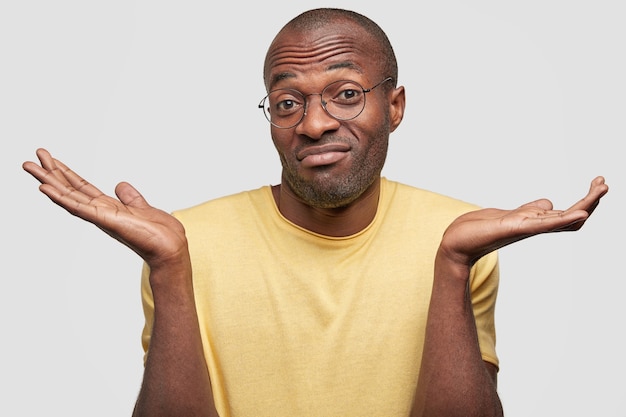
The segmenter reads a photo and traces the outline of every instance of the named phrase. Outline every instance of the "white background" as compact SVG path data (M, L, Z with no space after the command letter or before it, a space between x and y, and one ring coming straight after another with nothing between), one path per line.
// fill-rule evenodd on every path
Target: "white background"
M622 1L408 1L261 2L155 1L26 0L1 2L0 11L0 117L2 200L2 270L0 294L0 416L117 416L130 415L143 370L140 334L143 323L139 292L140 259L94 227L65 213L37 191L37 182L20 169L22 161L33 159L36 147L44 147L109 194L117 182L126 179L138 187L152 204L168 211L279 180L279 163L269 139L269 127L256 106L263 95L262 60L272 36L287 20L306 9L323 5L354 9L374 18L387 32L398 54L401 84L407 88L408 108L403 124L392 137L385 176L486 206L512 208L539 197L550 197L558 208L565 208L584 195L593 176L604 175L612 189L588 223L577 233L538 236L502 250L502 286L497 308L500 391L508 416L626 416L626 356L624 282L624 185L623 147L626 137L626 14Z

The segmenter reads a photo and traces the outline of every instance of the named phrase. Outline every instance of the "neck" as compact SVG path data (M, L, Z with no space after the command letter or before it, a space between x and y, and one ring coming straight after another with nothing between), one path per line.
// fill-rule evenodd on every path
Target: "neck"
M275 201L282 215L294 224L316 233L328 236L337 237L349 236L359 232L367 227L375 217L378 205L380 190L380 177L355 200L346 206L337 208L318 208L310 206L300 199L284 184L274 186L272 190Z

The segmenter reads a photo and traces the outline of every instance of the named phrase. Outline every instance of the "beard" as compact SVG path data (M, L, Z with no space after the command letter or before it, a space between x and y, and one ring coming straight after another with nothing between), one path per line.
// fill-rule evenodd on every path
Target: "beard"
M376 176L365 175L364 171L358 172L351 172L350 175L339 178L327 173L318 174L313 181L303 179L301 176L285 174L283 177L289 187L297 197L310 206L317 208L338 208L347 206L358 198L374 181Z
M317 208L339 208L347 206L361 196L380 176L387 154L389 129L387 124L383 124L380 128L371 138L364 148L358 147L352 147L350 164L347 171L343 170L337 175L337 167L333 165L316 167L312 178L302 176L297 169L297 161L294 156L295 165L290 164L282 154L281 161L283 169L283 180L296 196L308 205ZM331 143L343 142L354 143L350 139L329 135L320 139L315 143L333 142Z

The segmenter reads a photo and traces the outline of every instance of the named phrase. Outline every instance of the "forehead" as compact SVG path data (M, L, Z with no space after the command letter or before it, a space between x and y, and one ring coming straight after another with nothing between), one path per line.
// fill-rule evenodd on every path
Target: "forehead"
M284 80L293 80L305 82L316 77L324 78L327 74L345 74L367 78L374 78L378 76L379 69L375 57L379 47L372 37L361 27L353 22L346 20L329 23L321 27L302 29L285 28L277 36L272 43L267 53L264 70L266 84L269 89Z

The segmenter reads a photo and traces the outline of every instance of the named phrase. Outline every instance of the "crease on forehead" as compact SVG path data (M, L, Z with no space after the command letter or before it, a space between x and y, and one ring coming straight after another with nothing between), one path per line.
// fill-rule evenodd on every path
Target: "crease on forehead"
M284 79L297 78L297 72L302 72L325 61L332 61L322 70L326 72L341 69L351 69L361 74L366 72L358 58L368 56L367 40L362 32L359 38L357 31L347 32L341 30L323 34L312 39L312 34L299 33L291 37L289 33L281 33L272 44L268 52L265 63L266 81L269 87ZM273 73L274 69L283 66L292 66L298 69L294 71L289 69Z
M344 69L350 69L361 74L364 73L363 69L358 65L351 61L341 61L343 62L334 63L328 66L323 70L326 72L330 72L335 70ZM293 79L298 77L294 72L290 71L283 71L285 72L280 72L273 75L270 80L270 86L275 84L283 80L288 79Z

